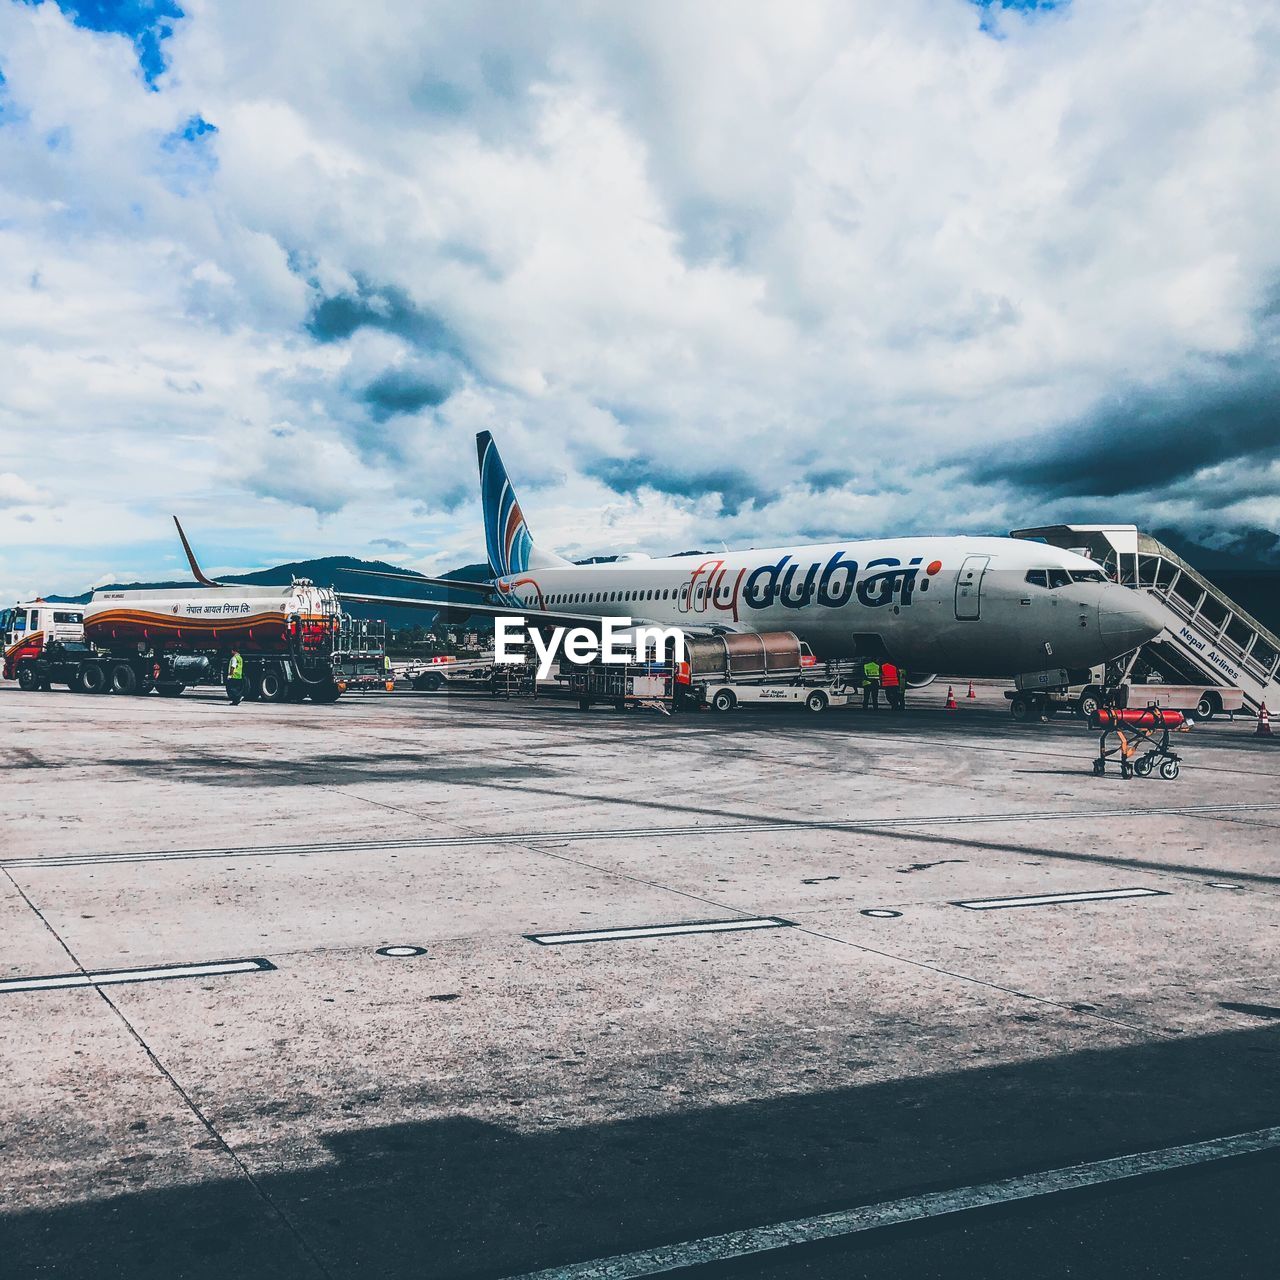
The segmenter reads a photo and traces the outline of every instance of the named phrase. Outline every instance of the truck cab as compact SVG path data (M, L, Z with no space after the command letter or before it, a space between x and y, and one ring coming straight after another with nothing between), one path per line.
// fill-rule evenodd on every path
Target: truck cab
M84 637L83 612L79 605L36 599L0 611L0 631L3 635L3 678L18 679L22 663L37 659L51 642L80 644Z

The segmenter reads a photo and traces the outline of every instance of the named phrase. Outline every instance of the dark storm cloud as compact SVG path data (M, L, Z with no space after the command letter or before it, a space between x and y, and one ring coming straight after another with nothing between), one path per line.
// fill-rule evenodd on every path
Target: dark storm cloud
M375 286L362 283L355 294L339 294L324 298L314 308L307 322L307 331L320 342L341 341L363 327L371 327L395 334L420 349L447 354L465 363L466 353L459 338L442 318L430 309L416 305L404 291L394 286Z
M777 499L777 492L761 487L745 472L731 468L683 472L643 459L604 459L583 468L586 473L600 480L617 493L634 494L644 487L679 497L700 498L712 492L720 496L724 513L736 516L747 503L754 502L758 508Z
M969 461L978 483L1008 482L1044 497L1116 496L1167 487L1205 468L1248 456L1259 463L1280 455L1280 373L1273 362L1256 357L1246 361L1223 361L1216 377L1179 383L1156 391L1132 388L1098 407L1094 412L1040 443L1019 450L1007 449Z
M414 413L424 408L438 406L448 398L452 389L433 379L424 378L410 370L389 369L369 383L361 397L369 406L374 417L381 421L393 415Z
M806 484L812 489L818 492L824 492L842 487L850 481L852 477L849 471L840 469L827 469L806 472L803 477Z

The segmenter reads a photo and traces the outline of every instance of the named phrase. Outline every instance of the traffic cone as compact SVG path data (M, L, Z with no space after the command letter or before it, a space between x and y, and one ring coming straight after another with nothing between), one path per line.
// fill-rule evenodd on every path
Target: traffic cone
M976 699L976 695L972 680L971 680L968 685L967 699Z
M1264 701L1260 707L1255 736L1272 736L1269 713Z
M959 709L954 695L953 686L949 685L946 704L944 709L953 710Z

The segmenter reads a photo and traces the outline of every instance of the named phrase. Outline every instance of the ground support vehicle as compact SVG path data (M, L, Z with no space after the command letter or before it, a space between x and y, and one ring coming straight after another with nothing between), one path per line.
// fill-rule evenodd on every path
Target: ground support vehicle
M587 710L596 703L609 703L619 710L644 707L667 715L672 711L676 695L675 672L671 664L654 662L606 663L599 661L588 663L574 663L562 658L557 677L570 697L576 698L580 709Z
M1190 723L1178 711L1167 711L1154 707L1143 710L1101 709L1090 716L1090 727L1100 730L1098 757L1093 762L1093 775L1104 776L1108 759L1118 760L1122 778L1151 776L1157 769L1161 778L1171 781L1179 777L1181 756L1170 747L1170 731L1177 728L1186 729Z
M339 620L339 626L331 659L335 681L347 692L391 691L394 687L395 677L385 651L385 623L381 620L358 619L344 613Z
M676 699L681 706L709 707L726 713L739 706L766 703L803 706L817 713L834 704L847 705L854 695L862 663L853 660L819 663L807 644L791 632L733 634L691 638L686 641L686 662L678 669Z
M721 712L729 712L740 706L763 704L802 706L816 714L833 705L849 705L861 692L841 677L825 680L807 676L788 683L774 682L744 682L699 684L692 686L693 705L704 705Z
M495 678L501 669L492 653L473 659L437 658L425 663L413 663L396 671L397 678L406 681L417 691L435 692L444 688L492 690L495 686Z
M1101 707L1137 708L1156 707L1188 714L1203 722L1222 712L1231 716L1245 709L1246 695L1241 688L1199 683L1172 683L1161 680L1136 681L1132 679L1138 659L1137 652L1124 661L1084 671L1049 671L1018 677L1017 689L1005 692L1013 719L1022 721L1041 720L1057 712L1070 712L1087 719Z

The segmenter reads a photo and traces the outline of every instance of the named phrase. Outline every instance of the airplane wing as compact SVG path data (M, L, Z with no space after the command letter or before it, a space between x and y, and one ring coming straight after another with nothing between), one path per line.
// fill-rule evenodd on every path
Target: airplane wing
M404 579L440 589L465 591L481 595L490 595L496 593L492 584L462 579L435 577L406 572L359 569L344 569L345 573L384 578Z
M524 617L537 622L552 625L575 625L599 627L602 620L598 615L583 615L480 602L427 600L418 598L379 596L337 590L336 594L340 600L357 603L429 610L457 615L493 617Z
M585 615L554 610L544 610L505 605L464 601L445 601L371 595L340 590L334 593L344 602L430 610L463 618L473 616L496 617L524 617L534 624L545 624L551 626L581 626L599 629L603 620L599 615ZM704 636L742 629L730 624L673 624L654 619L632 617L633 626L649 626L664 627L675 625L689 636Z

